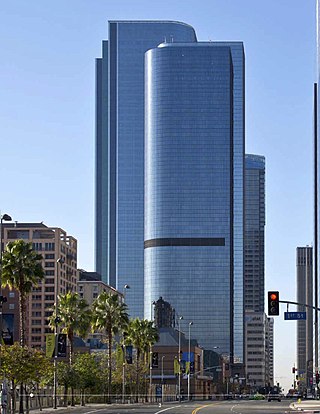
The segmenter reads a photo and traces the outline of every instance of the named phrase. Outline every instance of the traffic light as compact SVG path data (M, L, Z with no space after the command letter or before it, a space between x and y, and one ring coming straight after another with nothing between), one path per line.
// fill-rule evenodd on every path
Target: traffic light
M320 374L318 373L317 372L315 378L316 376L316 384L318 384L320 380Z
M279 314L280 309L279 308L279 292L277 291L269 291L268 294L268 315L271 316L278 316Z

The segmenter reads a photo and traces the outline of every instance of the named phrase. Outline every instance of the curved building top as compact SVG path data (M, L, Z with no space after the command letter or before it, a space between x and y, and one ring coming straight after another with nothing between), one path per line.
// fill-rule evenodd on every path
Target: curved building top
M119 24L171 24L184 26L187 28L191 29L194 35L194 41L197 41L197 38L195 30L191 25L180 21L168 20L108 20L109 25L110 24L114 23Z

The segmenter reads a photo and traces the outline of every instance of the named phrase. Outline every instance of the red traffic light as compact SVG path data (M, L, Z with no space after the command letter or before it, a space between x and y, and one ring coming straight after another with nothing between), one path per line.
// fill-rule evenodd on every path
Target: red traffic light
M268 315L271 316L278 316L280 312L279 299L279 292L277 291L269 291L268 294Z

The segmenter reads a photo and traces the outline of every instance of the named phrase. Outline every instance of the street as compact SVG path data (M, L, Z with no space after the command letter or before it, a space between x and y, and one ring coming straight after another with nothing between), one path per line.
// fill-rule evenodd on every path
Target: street
M255 401L232 401L214 402L204 401L202 402L181 403L167 404L161 407L157 406L139 406L135 405L129 406L104 406L104 408L93 407L81 408L75 408L71 411L75 413L88 414L143 414L160 414L164 413L169 414L270 414L283 414L290 411L290 402L286 401L279 402Z

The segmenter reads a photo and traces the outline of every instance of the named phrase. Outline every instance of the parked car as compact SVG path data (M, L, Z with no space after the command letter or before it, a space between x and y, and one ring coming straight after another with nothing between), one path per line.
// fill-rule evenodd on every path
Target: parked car
M268 394L268 402L270 402L274 400L278 400L276 401L281 402L281 394L277 391L270 391Z

